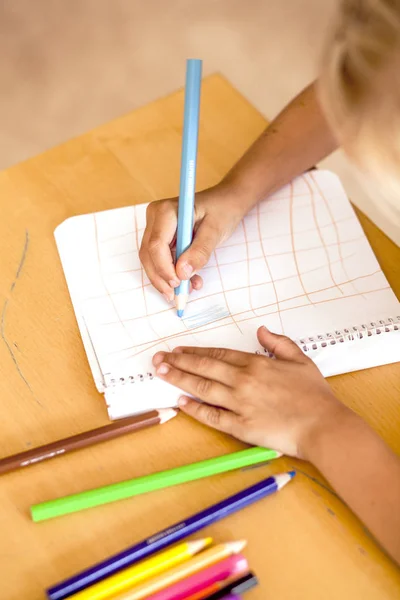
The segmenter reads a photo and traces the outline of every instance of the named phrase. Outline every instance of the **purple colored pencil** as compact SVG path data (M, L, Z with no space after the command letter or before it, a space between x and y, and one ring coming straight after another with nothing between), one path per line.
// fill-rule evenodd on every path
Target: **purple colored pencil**
M229 594L225 596L224 596L222 600L241 600L241 597L239 595L235 594Z
M49 600L62 600L92 585L149 556L221 519L226 517L265 497L278 491L294 477L295 471L270 477L228 498L207 508L183 521L179 522L107 559L53 586L47 590Z

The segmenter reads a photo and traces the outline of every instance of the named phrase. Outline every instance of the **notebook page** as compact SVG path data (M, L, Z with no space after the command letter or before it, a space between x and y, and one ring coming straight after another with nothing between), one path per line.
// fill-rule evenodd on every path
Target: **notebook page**
M257 351L256 330L261 324L295 339L400 314L399 304L379 266L337 176L325 171L314 171L305 174L260 204L247 215L231 238L217 248L203 272L204 288L192 294L183 319L178 319L175 310L151 285L140 263L138 252L145 225L145 204L68 219L56 231L56 239L78 321L83 322L105 382L143 375L152 371L151 358L157 350L170 350L178 345L221 346L250 351ZM326 375L336 369L325 368Z

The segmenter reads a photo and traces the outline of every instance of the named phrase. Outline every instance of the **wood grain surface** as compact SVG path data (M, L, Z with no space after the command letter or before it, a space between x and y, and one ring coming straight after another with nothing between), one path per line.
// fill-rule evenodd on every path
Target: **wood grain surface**
M250 599L392 599L400 597L400 573L348 509L310 465L284 458L259 468L219 476L39 524L30 522L29 507L34 503L240 449L243 445L180 416L161 428L153 428L0 478L0 596L2 600L43 600L46 587L260 479L295 466L300 473L285 490L208 529L217 541L247 538L246 554L262 585L245 597ZM182 90L66 143L0 174L0 400L1 404L0 453L4 456L108 423L105 404L94 385L81 342L53 237L53 229L69 216L178 195L183 102ZM267 125L265 119L218 74L206 79L203 84L197 189L216 183ZM334 377L330 382L340 398L359 413L400 453L400 364ZM357 213L394 292L400 295L400 250L360 213Z

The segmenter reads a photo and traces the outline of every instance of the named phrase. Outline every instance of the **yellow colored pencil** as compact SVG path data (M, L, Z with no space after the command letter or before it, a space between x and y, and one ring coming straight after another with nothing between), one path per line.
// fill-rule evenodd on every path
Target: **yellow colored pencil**
M188 560L212 543L212 538L205 538L200 540L185 542L153 556L121 571L112 576L85 589L72 596L70 600L103 600L112 597L142 582L147 579L154 577L167 570Z
M141 600L199 571L232 555L240 552L246 545L246 541L237 541L218 545L203 552L186 562L156 577L149 580L118 596L114 596L112 600Z

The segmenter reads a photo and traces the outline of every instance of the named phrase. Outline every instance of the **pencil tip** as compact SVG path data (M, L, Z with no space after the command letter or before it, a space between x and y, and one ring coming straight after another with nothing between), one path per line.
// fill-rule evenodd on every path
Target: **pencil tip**
M161 409L158 411L160 420L160 424L162 424L170 420L175 417L178 413L179 412L175 409L171 408L167 408L165 409Z
M275 475L274 477L277 488L279 490L292 480L296 473L295 471L292 471L281 474Z
M188 542L191 552L196 553L202 550L211 544L213 540L211 537L209 537L202 539Z
M188 298L187 294L179 294L175 296L175 303L177 311L177 316L182 319Z
M229 550L234 554L240 553L245 547L247 545L247 541L245 540L241 540L234 542L230 542L226 544Z
M270 454L270 458L268 460L276 459L281 457L282 456L283 456L282 452L279 451L274 449L266 449L268 450Z

